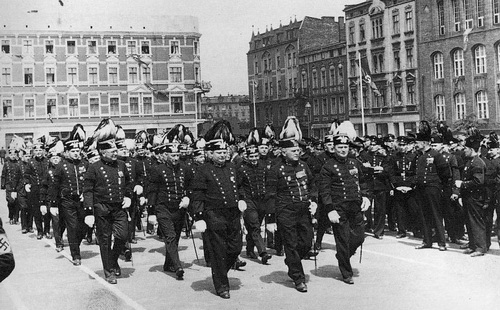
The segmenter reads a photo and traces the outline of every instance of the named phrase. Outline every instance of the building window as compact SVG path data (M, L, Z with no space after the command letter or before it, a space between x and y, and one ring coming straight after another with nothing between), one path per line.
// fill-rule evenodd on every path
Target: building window
M137 42L135 41L127 41L127 55L137 54Z
M199 43L198 41L194 41L193 44L193 51L194 55L199 55Z
M460 2L463 0L452 0L452 4L453 16L454 28L455 32L461 31L461 17Z
M151 71L149 67L142 66L142 78L144 83L151 83ZM198 82L198 68L195 68L195 81Z
M148 41L141 41L141 53L144 54L150 54L150 42Z
M88 51L87 51L89 55L96 55L97 53L97 41L93 40L88 40L87 43Z
M408 47L410 48L406 48L406 52L407 64L408 68L413 68L414 66L413 48L414 47Z
M377 17L372 20L372 38L375 39L382 38L383 36L383 18L381 17Z
M27 54L32 55L33 53L33 41L31 40L23 40L22 52L23 54Z
M473 0L464 0L465 21L465 29L472 29L473 27L473 7L471 1Z
M330 66L329 71L329 85L331 86L336 85L335 80L335 76L336 76L335 72L335 68L334 66Z
M302 77L301 81L302 87L304 89L308 88L307 73L304 71L303 70L301 75ZM498 48L499 62L500 60L500 44Z
M170 54L172 54L176 55L180 54L179 41L172 40L171 42L170 40Z
M48 54L53 54L54 52L54 41L52 40L46 40L45 43L45 53Z
M478 27L483 27L484 25L484 21L485 9L484 0L477 0L477 23Z
M359 36L360 42L364 42L366 39L365 23L364 19L361 19L359 23Z
M118 82L118 67L109 67L108 72L108 80L110 84L117 84Z
M33 83L33 68L24 68L24 85L32 85Z
M46 101L47 111L46 109L47 115L47 116L51 117L56 116L56 98L47 98Z
M68 41L67 42L67 54L75 54L76 52L76 41L72 40Z
M1 49L2 53L6 54L10 54L10 40L1 40Z
M88 70L89 70L88 75L89 73L89 84L92 85L97 85L98 83L98 68L96 67L89 67Z
M413 31L413 12L411 8L405 10L405 31L409 32L412 31Z
M317 99L314 99L313 104L313 115L318 115L320 114L319 109L319 103Z
M99 98L97 97L92 97L89 99L90 107L90 115L93 116L99 116Z
M45 69L46 71L46 82L48 85L55 84L55 68L51 67L49 67Z
M454 96L455 103L456 117L457 120L461 120L465 118L466 113L466 109L465 96L463 93L459 93Z
M492 0L493 12L493 23L496 24L500 23L500 0Z
M499 43L496 47L497 53L497 60L498 70L500 70L500 45Z
M276 58L276 69L280 69L281 67L281 62L280 55L277 55Z
M353 22L352 21L349 25L349 44L354 44L355 42L355 26Z
M77 68L75 67L69 67L68 70L68 82L70 85L74 85L77 84Z
M148 115L152 114L152 97L143 97L143 110L144 114Z
M407 87L408 96L408 100L407 104L411 105L415 105L415 89L413 84L408 84Z
M3 111L2 109L2 114L4 118L8 118L12 117L12 99L2 99L2 105Z
M11 85L11 68L2 67L2 85L6 86Z
M486 50L484 45L479 45L481 46L476 47L474 51L475 63L475 70L476 74L479 74L486 73Z
M34 99L32 98L28 98L24 100L25 106L25 117L28 118L33 118L34 116Z
M484 91L478 91L476 95L476 99L478 119L489 119L488 105L488 101L486 92Z
M440 79L444 78L443 71L443 54L439 52L440 53L436 53L433 57L434 69L434 78L436 79Z
M383 72L385 68L384 67L384 56L383 54L379 54L378 56L378 60L379 72Z
M136 67L128 67L128 78L129 83L133 84L137 84L138 82L138 68Z
M417 127L415 122L405 122L403 123L404 131L405 135L406 135L411 132L412 133L416 132L417 131Z
M392 15L392 22L393 34L399 34L400 32L400 23L399 10L393 10Z
M117 42L113 40L109 40L111 41L107 41L107 50L108 54L117 54Z
M437 5L438 11L438 21L439 33L440 35L444 35L445 33L445 25L444 8L443 1L438 1Z
M183 113L183 97L171 97L171 109L172 113Z
M328 99L324 98L322 100L322 113L323 115L327 115L328 113L328 105L327 100Z
M129 99L129 103L130 107L129 112L131 114L135 114L135 115L139 114L139 98L137 97L130 97Z
M350 62L350 76L358 76L357 69L356 71L357 67L357 64L356 59L351 59Z
M314 89L318 88L318 78L316 69L314 69L312 73L312 83L313 89Z
M333 115L337 115L338 114L337 105L337 99L336 97L332 97L331 100L331 112Z
M180 67L170 67L170 81L174 83L178 83L182 82L182 68Z
M321 70L321 86L322 88L326 87L326 70L327 69L323 68Z
M396 70L400 70L401 68L401 63L400 54L399 50L394 50L396 51L393 51L395 68Z
M345 113L345 110L344 97L340 97L338 98L339 100L339 113L341 114Z
M110 115L113 116L119 116L119 98L117 97L111 97L110 100Z
M342 64L339 64L338 67L337 74L338 72L337 80L337 84L340 85L344 85L344 75L343 68Z
M69 103L69 115L70 117L74 117L79 116L79 102L78 98L70 98L68 99Z
M394 88L396 104L398 105L402 105L402 98L401 89L401 85L395 85Z
M464 76L464 55L463 50L459 49L457 49L453 54L453 61L454 73L455 77Z

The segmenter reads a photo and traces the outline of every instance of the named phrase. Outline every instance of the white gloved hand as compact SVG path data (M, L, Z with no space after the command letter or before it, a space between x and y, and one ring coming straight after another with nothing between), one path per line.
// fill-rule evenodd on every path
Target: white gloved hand
M458 188L462 188L461 187L463 183L464 182L460 180L456 180L455 182L455 186Z
M180 203L179 205L179 209L183 208L187 208L189 205L190 201L189 197L186 196L182 198Z
M45 205L41 205L40 207L40 211L42 215L46 215L47 213L47 206Z
M403 193L407 193L407 192L412 190L412 188L407 186L400 186L395 189Z
M242 212L244 212L247 208L247 203L243 200L239 200L238 203L238 209Z
M450 198L450 199L454 201L458 199L460 197L456 194L452 194Z
M463 207L463 202L462 198L459 198L458 201L459 205Z
M336 210L334 210L330 212L329 211L328 216L329 220L333 223L339 223L340 221L340 216Z
M201 232L205 232L207 227L206 222L203 220L198 220L200 221L196 221L195 224L196 229Z
M15 200L16 198L17 200L17 192L11 192L11 198Z
M309 210L312 215L315 215L317 210L317 206L318 207L316 202L311 201L309 206Z
M390 196L394 196L394 190L390 190L390 193L389 191Z
M79 198L80 198L80 202L83 202L84 201L84 197L82 193Z
M277 230L277 226L276 223L270 223L266 225L266 230L272 233L273 233Z
M147 204L147 199L144 197L140 197L139 200L140 205L142 206L146 204Z
M363 212L367 210L369 209L367 208L369 208L371 204L370 199L369 199L366 197L362 197L361 211Z
M52 216L58 216L59 212L59 209L56 207L50 207L50 209L49 209Z
M123 198L122 207L124 209L129 208L131 204L131 199L127 197L125 197Z
M137 195L141 195L143 192L143 187L140 185L136 185L133 190Z
M31 193L31 185L30 184L26 184L25 187L25 191L29 193L30 191Z
M154 225L155 225L159 222L157 222L157 218L156 215L149 215L148 218L148 223Z
M94 227L93 226L95 222L95 217L92 215L87 215L84 220L85 224L90 227Z

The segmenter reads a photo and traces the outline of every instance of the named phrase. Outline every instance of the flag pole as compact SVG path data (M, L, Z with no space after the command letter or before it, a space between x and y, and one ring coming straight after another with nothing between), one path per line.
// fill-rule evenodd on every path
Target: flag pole
M362 132L363 138L366 134L365 129L365 124L364 107L363 90L362 92L363 82L361 62L361 55L360 51L358 51L359 57L359 65L358 63L359 71L359 78L360 84L359 88L360 88L359 96L361 104L361 116Z
M253 109L254 127L254 128L258 127L256 125L256 108L255 103L256 105L255 98L255 94L256 82L255 78L252 82L252 93Z

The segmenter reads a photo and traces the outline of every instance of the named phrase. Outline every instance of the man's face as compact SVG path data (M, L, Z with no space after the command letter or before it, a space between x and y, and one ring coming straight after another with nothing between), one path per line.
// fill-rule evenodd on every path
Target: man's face
M101 155L106 159L113 161L117 160L118 155L118 151L116 147L114 147L109 149L103 150L101 150Z
M301 148L298 146L295 147L283 148L283 154L285 157L286 158L291 161L298 161L300 157L300 154Z
M180 160L180 153L164 153L166 162L167 162L174 166L178 164Z
M205 158L204 154L200 154L200 155L193 157L193 161L197 163L198 164L204 164L205 160Z
M43 149L39 148L35 148L33 151L34 156L39 158L43 156Z
M129 157L130 155L130 154L129 150L125 147L118 149L117 152L118 156L123 157Z
M349 152L349 146L346 144L338 144L334 146L335 153L339 156L343 158L347 157L347 156Z
M98 156L93 156L89 158L88 157L89 164L92 164L100 160L100 157Z
M141 157L146 155L146 150L142 148L138 148L136 151L137 155Z
M269 146L265 145L259 145L258 147L258 151L261 156L266 156L268 154L269 150Z
M81 154L81 150L76 148L73 149L69 150L68 151L68 157L71 159L75 160L80 159Z
M53 165L57 165L60 162L61 158L59 155L52 155L49 160L51 161L49 162Z
M443 144L441 143L433 143L431 144L431 148L432 148L437 151L440 152L442 150Z
M466 147L465 146L464 151L466 157L471 157L473 156L473 152L474 152L472 148L468 147Z
M24 153L21 158L21 159L23 162L27 162L31 159L31 155L28 153Z
M328 142L324 144L325 151L329 153L334 153L335 149L334 147L334 143L332 142Z
M252 153L248 155L247 154L247 158L249 162L253 165L256 165L257 164L260 157L259 153Z
M216 163L221 164L225 162L227 157L229 153L227 150L215 150L217 151L212 151L212 160Z
M8 155L11 160L16 160L18 158L18 154L14 151L9 151Z

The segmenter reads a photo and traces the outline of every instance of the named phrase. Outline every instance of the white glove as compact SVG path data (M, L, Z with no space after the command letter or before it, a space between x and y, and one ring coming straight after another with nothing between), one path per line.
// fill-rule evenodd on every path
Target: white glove
M367 208L369 208L371 204L370 199L369 199L366 197L362 197L361 211L363 212L367 210L369 209Z
M124 209L129 208L131 204L131 199L127 197L125 197L123 198L122 207Z
M334 210L330 212L329 211L328 216L329 220L333 223L339 223L340 221L340 216L336 210Z
M47 213L47 206L45 205L41 205L40 207L40 211L42 215L46 215Z
M133 190L137 195L141 195L143 192L143 187L140 185L136 185Z
M266 230L272 233L274 233L276 231L277 227L276 223L270 223L266 225Z
M238 203L238 209L242 212L244 212L247 208L247 203L243 200L239 200Z
M11 192L11 198L15 200L16 198L17 200L17 192Z
M30 184L26 184L25 187L25 191L29 193L30 191L31 193L31 185Z
M207 228L206 223L204 220L198 220L200 221L196 221L195 224L196 229L200 231L201 232L205 232L206 228Z
M390 193L389 191L390 196L394 196L394 190L390 190Z
M95 222L95 217L92 215L87 215L84 220L85 224L90 227L94 227L93 226Z
M142 206L146 204L147 203L147 199L144 197L140 197L139 200L140 205Z
M190 201L189 197L186 196L182 198L180 203L179 205L179 209L183 208L187 208L189 205Z
M51 215L56 216L58 216L59 213L59 209L56 207L52 207L48 210L50 210Z
M157 223L157 219L156 215L149 215L148 218L148 223L154 225L158 224Z
M450 198L450 199L454 201L458 199L460 197L456 194L452 194Z
M83 202L84 201L84 197L82 193L80 196L80 202Z
M395 189L403 193L407 193L407 192L412 190L412 188L410 187L404 186L400 186Z
M463 207L463 202L462 198L459 198L458 201L459 205Z
M309 206L309 210L312 215L315 215L317 210L317 203L312 201L311 201Z
M459 180L457 180L455 181L455 185L457 188L461 188L463 181Z

